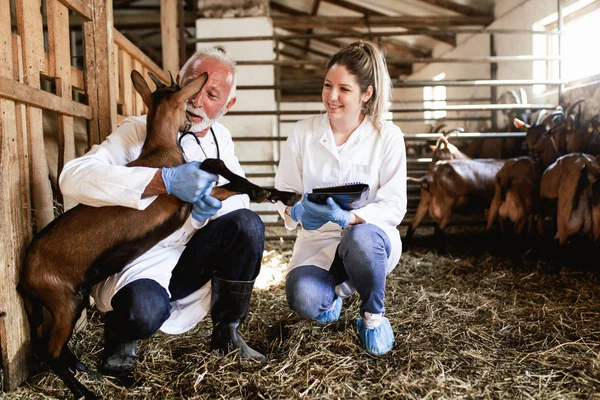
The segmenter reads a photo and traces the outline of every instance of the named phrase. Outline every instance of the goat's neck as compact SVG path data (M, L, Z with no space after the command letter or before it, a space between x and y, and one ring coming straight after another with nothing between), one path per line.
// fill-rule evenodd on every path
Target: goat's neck
M549 143L541 154L541 160L544 167L547 167L559 158L561 155L557 148L556 144L553 138L550 139Z
M169 120L168 118L149 118L147 121L147 136L142 151L142 155L149 154L159 151L165 151L171 149L177 149L177 133L180 129L174 126Z

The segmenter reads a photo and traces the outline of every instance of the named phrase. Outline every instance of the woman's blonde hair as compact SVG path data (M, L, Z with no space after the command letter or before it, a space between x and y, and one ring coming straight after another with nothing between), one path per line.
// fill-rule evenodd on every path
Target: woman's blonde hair
M365 93L370 85L373 89L373 94L369 100L364 103L362 112L372 118L373 124L376 129L380 130L384 115L388 111L392 93L392 87L384 55L380 49L372 42L363 40L352 43L342 49L332 57L327 66L327 72L333 65L340 65L346 67L349 72L357 78L361 93Z

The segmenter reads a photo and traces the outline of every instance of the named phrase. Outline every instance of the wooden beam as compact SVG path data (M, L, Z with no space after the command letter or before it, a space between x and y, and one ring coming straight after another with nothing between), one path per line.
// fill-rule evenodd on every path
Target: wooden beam
M355 3L350 2L346 0L323 0L329 3L360 13L366 16L390 16L380 12L360 5ZM425 35L439 41L449 44L452 46L456 46L456 39L454 35L440 34L433 33L430 35Z
M49 47L49 66L54 70L52 74L56 77L56 91L57 95L67 100L72 100L70 49L70 35L68 23L68 15L69 9L59 2L51 1L47 5L48 37ZM58 153L56 169L56 177L60 176L64 165L69 161L75 158L75 140L73 122L73 117L57 114L57 139ZM62 195L59 187L57 195L60 203L63 204L65 212L78 204L75 201Z
M160 78L165 82L170 82L170 78L168 74L157 64L122 34L117 30L113 28L113 35L114 41L120 48L131 56L139 60L152 72Z
M321 2L321 0L314 0L310 15L315 16L319 13L318 12ZM310 39L306 39L305 46L305 55L310 47L310 43L311 39L309 38ZM313 34L313 28L309 28L306 32L309 34Z
M381 40L381 44L394 43L394 45L390 45L388 51L394 52L398 55L409 57L422 57L428 55L428 54L424 52L406 45L395 42L385 41ZM272 8L278 11L297 16L304 16L306 17L311 16L307 13L272 1L270 3ZM312 39L332 46L337 49L344 47L344 43L340 41L329 39ZM303 32L303 29L283 28L284 29L294 33ZM357 30L354 28L350 28L352 31ZM348 28L345 29L347 32Z
M162 54L162 64L163 68L166 72L170 72L175 76L179 70L179 38L177 22L178 13L177 0L160 0L161 10L161 32Z
M491 17L491 14L473 7L457 3L453 1L447 0L417 0L419 1L433 5L437 7L441 8L461 14L466 16L477 17Z
M74 12L84 17L88 21L92 19L92 13L91 2L82 0L57 0L61 3Z
M298 16L289 17L285 16L272 16L273 26L280 28L291 28L306 29L311 27L316 28L339 29L341 30L356 27L393 27L402 26L408 28L416 28L431 27L435 28L453 26L470 26L487 25L493 21L492 17L438 16L374 16L369 18L368 22L362 17Z
M282 40L281 43L285 44L287 46L300 49L300 50L308 52L325 58L329 58L333 55L318 50L307 48L303 45L297 44L291 41Z
M26 225L29 213L29 198L28 165L24 160L28 154L23 145L24 139L19 130L20 120L15 102L0 97L0 172L0 199L0 267L0 340L0 368L3 385L0 391L13 391L27 378L31 360L30 334L21 298L16 289L25 253L25 247L30 239L31 226ZM11 21L10 2L0 2L0 77L13 80L13 44L11 32Z
M90 128L90 140L89 147L94 144L102 142L117 126L115 89L113 53L113 17L112 2L101 0L94 0L94 20L84 23L85 62L86 70L86 85L88 97L88 103L93 109L93 118L89 125L97 125L97 136L92 137L93 130Z
M32 97L39 93L43 93L40 88L40 72L44 72L44 64L45 60L43 22L41 11L41 0L16 0L17 29L22 41L24 71L26 71L24 78L25 85L18 85L23 89L28 91ZM31 180L33 207L35 214L36 227L39 231L54 219L53 200L53 195L48 177L49 173L45 155L43 136L42 113L41 109L31 106L27 106L27 127L29 144L31 148L30 158L32 176ZM11 83L15 85L14 81L7 79L2 79Z
M49 110L64 115L82 118L88 120L92 119L92 111L91 107L74 101L63 98L42 90L38 90L22 83L16 82L11 79L0 77L0 98L4 98L23 103L36 108Z
M131 32L121 32L130 42L141 50L152 59L152 61L158 65L162 59L162 55L159 50L149 45L142 39L135 34Z

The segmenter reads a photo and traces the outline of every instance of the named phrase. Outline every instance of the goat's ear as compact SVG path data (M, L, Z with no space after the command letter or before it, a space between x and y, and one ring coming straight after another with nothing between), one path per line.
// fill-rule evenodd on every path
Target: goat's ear
M152 93L147 83L141 74L136 70L131 71L131 78L133 82L134 87L141 97L145 105L150 109L151 101L151 95Z
M208 73L204 72L181 89L177 94L178 100L182 102L189 98L193 96L200 91L206 82L208 78Z
M430 148L432 152L435 152L437 148L437 146L435 145L429 145Z
M517 118L514 118L513 123L516 128L520 129L529 128L530 126L523 121Z

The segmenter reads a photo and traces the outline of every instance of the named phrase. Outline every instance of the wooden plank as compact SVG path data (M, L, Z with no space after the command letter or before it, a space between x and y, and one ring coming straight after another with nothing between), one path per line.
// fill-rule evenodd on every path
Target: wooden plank
M145 54L129 40L117 30L113 28L113 34L114 42L117 43L122 50L128 53L135 58L140 60L148 69L165 82L169 82L170 80L168 73L166 72L151 59Z
M121 82L119 70L119 63L120 51L118 45L115 43L113 43L113 72L114 82L113 87L115 99L117 104L121 104L120 89Z
M49 110L69 116L83 118L88 120L92 120L93 108L77 102L60 97L45 91L35 89L27 85L5 78L0 77L0 97L24 103L32 107L37 107L40 112L40 123L41 121L41 108Z
M65 99L72 100L71 87L70 36L68 21L68 8L62 4L55 1L48 1L47 6L48 40L49 44L49 60L55 72L56 82L56 89L57 95ZM64 164L75 158L75 143L73 123L73 117L58 114L57 119L57 135L58 153L57 178L62 171ZM65 211L77 205L77 202L63 196L58 186L58 201L62 203Z
M488 13L480 10L476 8L457 3L453 1L447 0L418 0L425 3L426 3L458 13L467 16L492 16Z
M123 62L124 64L124 58L128 55L119 47L118 56L118 63L117 72L119 84L118 89L118 104L120 104L123 109L124 101L124 88L125 76L124 67Z
M22 156L18 145L23 142L18 138L16 106L12 100L0 99L0 172L0 199L0 270L0 341L0 366L3 384L0 391L13 391L28 377L30 361L29 332L21 298L16 291L16 286L21 269L26 245L29 239L28 231L24 227L25 215L29 214L29 210L22 205L29 205L28 197L24 198L22 190L28 191L29 186L20 167ZM0 61L0 76L13 80L13 48L11 31L10 2L1 2L0 7L0 52L3 56Z
M100 139L101 142L116 129L116 101L113 88L115 82L113 78L114 74L112 58L113 44L113 20L112 1L100 0L94 0L93 25L94 23L94 55L96 62L96 73L98 105L98 120Z
M160 0L161 20L161 32L162 54L162 60L163 68L166 72L170 72L175 75L176 75L179 70L179 41L177 25L177 0Z
M134 111L134 115L138 116L142 115L143 111L144 105L142 98L138 92L134 90L134 96L135 100ZM134 60L134 69L141 73L143 72L143 67L142 63L138 60Z
M53 202L53 196L48 175L48 168L45 153L43 139L42 113L40 108L28 106L27 111L29 142L31 148L30 157L32 169L31 174L32 195L34 216L37 229L40 230L54 219ZM41 12L41 0L16 0L17 30L22 39L24 66L25 70L24 81L29 87L40 90L40 77L45 61L42 17Z
M128 53L123 53L122 61L121 62L123 86L123 98L122 111L124 116L131 116L133 112L133 87L132 82L130 78L130 74L132 69L132 58Z
M92 13L93 11L91 7L91 2L86 0L58 0L65 6L71 10L78 14L88 21L92 20Z
M84 66L85 90L88 95L88 104L91 110L91 116L90 121L88 124L88 139L89 137L88 147L90 148L95 144L100 144L100 138L98 118L98 101L97 92L96 73L95 66L96 64L94 48L94 25L93 21L83 23L84 55Z
M74 66L71 66L71 73L70 71L71 79L71 86L75 89L81 91L85 91L84 75L84 71ZM49 59L49 55L47 52L45 55L45 66L50 66L53 64ZM48 70L48 74L51 76L55 75L55 71ZM70 54L69 57L70 60Z
M408 28L434 27L435 28L451 26L474 26L487 25L493 21L491 17L439 16L373 16L368 18L368 24L371 28L380 27L393 27L402 26ZM272 16L273 26L280 28L293 28L306 29L311 28L346 29L356 27L365 27L367 20L363 17L343 17L321 16L295 16L291 17L283 16Z
M27 127L27 120L26 116L27 112L25 103L16 103L16 112L17 128L18 134L17 139L21 155L20 160L21 178L24 185L21 187L22 203L29 205L31 204L30 174L31 168L30 148L28 140ZM15 81L23 82L24 70L22 55L21 37L17 35L13 35L13 52L12 56L13 62L13 76ZM30 242L33 236L32 228L33 224L32 213L27 211L24 215L23 226L23 231L27 236L26 244Z

